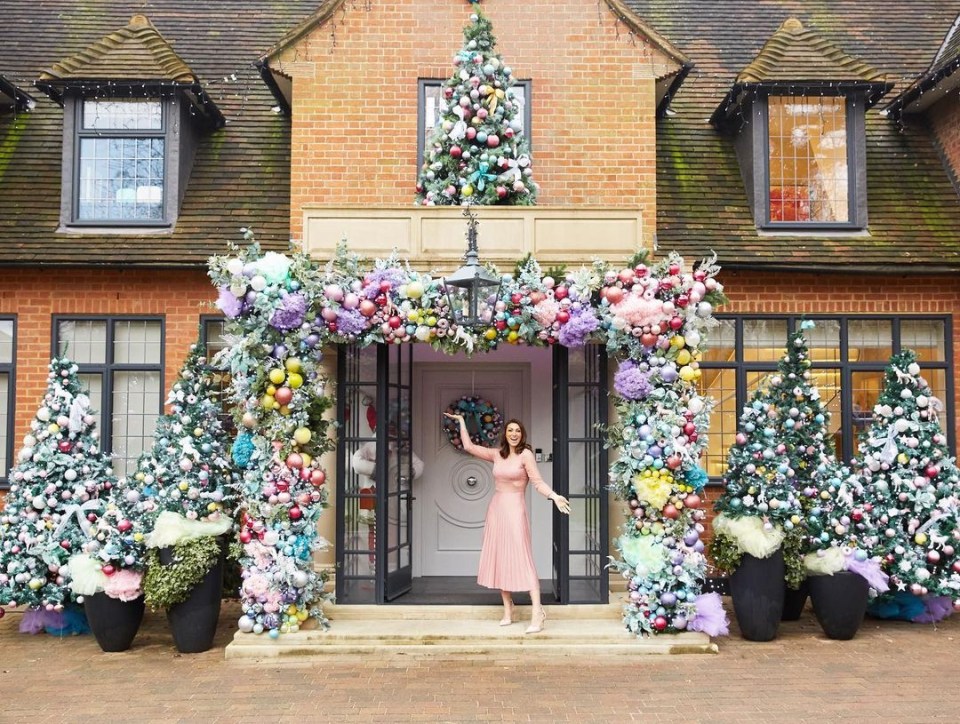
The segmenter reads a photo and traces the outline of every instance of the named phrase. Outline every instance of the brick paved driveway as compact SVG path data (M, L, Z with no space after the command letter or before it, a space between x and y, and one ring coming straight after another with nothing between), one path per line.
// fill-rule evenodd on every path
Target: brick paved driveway
M230 639L236 607L225 608L216 649L203 655L180 656L173 649L163 617L149 614L131 652L102 654L91 636L58 640L46 635L31 637L15 632L20 616L12 613L0 622L0 721L7 723L60 721L209 722L272 722L529 721L594 722L651 721L902 721L959 720L960 695L955 672L960 661L960 615L938 627L868 621L854 642L833 642L824 638L808 610L802 622L783 624L779 640L768 644L751 644L734 637L720 641L720 655L576 659L528 656L516 660L467 658L347 657L306 662L260 664L224 662L222 648Z

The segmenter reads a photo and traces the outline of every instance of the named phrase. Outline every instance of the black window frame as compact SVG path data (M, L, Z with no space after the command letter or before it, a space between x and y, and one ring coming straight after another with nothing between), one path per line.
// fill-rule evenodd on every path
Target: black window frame
M935 321L944 324L944 361L917 360L922 370L943 370L946 386L944 404L946 418L942 426L947 435L950 454L956 457L957 441L954 398L955 388L952 314L855 314L843 313L793 314L755 313L729 314L716 314L717 320L730 320L735 322L734 361L700 361L700 369L734 369L737 420L751 393L747 386L747 375L751 372L768 373L776 370L779 358L771 361L744 362L743 327L746 320L785 320L788 337L804 319L840 321L839 360L813 363L812 369L837 369L840 375L841 413L840 417L841 449L836 451L839 460L848 461L856 455L856 438L859 432L853 425L853 372L884 372L889 361L852 362L848 359L850 322L877 320L891 322L891 347L893 355L901 351L901 324L912 321ZM721 476L711 476L709 485L720 485ZM784 348L787 342L786 337L783 341Z
M425 113L425 92L428 87L442 87L449 79L421 78L418 80L417 113L417 162L416 170L418 177L424 161L425 145L424 135ZM531 133L532 123L531 101L532 85L532 79L516 79L513 87L519 86L524 88L523 133L531 153L533 145Z
M177 96L166 92L154 91L143 97L119 94L107 95L95 92L69 94L66 99L65 120L69 114L71 123L64 125L64 164L68 165L63 174L65 182L69 179L69 199L62 215L62 223L68 227L80 230L99 229L116 229L169 230L175 222L177 213L171 201L179 195L180 180L176 149L179 145L181 124L177 117L180 112L180 102ZM163 211L161 219L79 219L80 170L80 150L82 138L97 138L159 138L164 140L163 163L164 170L162 207ZM83 129L83 109L85 101L128 100L159 102L161 110L161 129L138 129L133 131L126 129Z
M16 373L18 320L16 314L2 314L0 318L0 322L13 322L11 361L9 363L0 361L0 375L8 374L8 393L7 408L5 412L7 419L7 438L4 442L6 453L7 467L6 471L0 471L0 490L8 489L10 485L9 478L9 471L16 466L17 461L14 457L15 451L14 441L16 437ZM1 410L0 414L5 414Z
M822 231L860 232L867 228L866 197L866 160L865 156L866 138L865 124L866 98L864 91L839 84L813 84L794 87L768 86L759 90L754 100L759 106L760 112L754 116L759 120L755 125L754 148L758 151L753 165L760 175L756 188L763 198L754 198L759 205L759 226L762 230L775 232ZM840 96L845 98L848 195L848 220L844 222L799 221L775 222L770 219L769 97L809 97L814 98L819 96Z
M159 372L160 378L159 388L160 392L157 418L163 414L167 390L165 379L166 351L166 320L164 315L105 315L59 314L52 316L51 357L59 357L60 326L61 322L106 322L106 337L104 342L106 351L104 363L77 363L79 375L90 374L100 374L102 379L100 405L91 399L91 405L99 411L100 418L99 435L101 451L113 455L113 405L114 373L119 372ZM114 353L115 327L116 322L160 322L160 361L156 364L118 364L113 362ZM72 360L69 349L65 355Z

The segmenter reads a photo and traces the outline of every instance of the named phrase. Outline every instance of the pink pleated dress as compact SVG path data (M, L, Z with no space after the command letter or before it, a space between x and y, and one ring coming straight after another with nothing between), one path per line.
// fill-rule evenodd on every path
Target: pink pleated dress
M539 474L533 453L528 449L518 455L512 454L506 459L500 456L499 450L475 445L468 439L463 439L464 449L470 454L493 463L495 490L487 510L477 582L484 587L507 591L527 591L539 589L539 581L532 553L531 533L525 501L525 491L529 481L542 496L549 497L553 492Z

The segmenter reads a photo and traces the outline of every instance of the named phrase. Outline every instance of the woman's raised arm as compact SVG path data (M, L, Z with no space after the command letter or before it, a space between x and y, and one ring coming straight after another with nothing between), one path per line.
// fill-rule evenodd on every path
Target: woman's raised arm
M444 412L444 416L459 421L461 442L465 451L475 457L493 462L496 451L492 448L489 448L475 444L471 439L462 415L452 414Z

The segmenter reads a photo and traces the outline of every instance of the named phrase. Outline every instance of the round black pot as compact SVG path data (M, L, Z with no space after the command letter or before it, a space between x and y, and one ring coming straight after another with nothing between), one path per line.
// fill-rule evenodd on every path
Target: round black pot
M863 620L868 602L868 583L861 575L848 571L841 571L831 576L821 575L809 577L810 587L810 595L816 617L827 638L839 640L849 640L855 636Z
M142 595L134 601L125 602L108 596L102 591L91 596L84 596L84 610L92 631L102 650L106 652L119 652L128 650L137 633L143 617L145 608L144 598Z
M781 618L782 621L796 621L800 619L809 594L809 583L805 578L798 589L792 589L785 585L785 589L783 611Z
M778 550L768 558L760 559L748 554L743 555L740 564L730 577L730 589L735 613L743 638L752 641L770 641L776 637L783 610L784 596L784 563L782 550Z
M221 605L224 558L222 553L217 562L191 592L187 599L180 603L171 605L167 612L167 616L176 648L182 653L199 653L209 650L212 646L219 618ZM164 565L172 562L174 548L160 548L159 553L160 563Z

